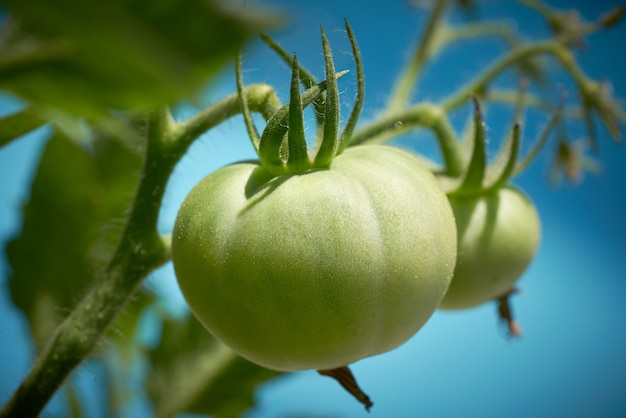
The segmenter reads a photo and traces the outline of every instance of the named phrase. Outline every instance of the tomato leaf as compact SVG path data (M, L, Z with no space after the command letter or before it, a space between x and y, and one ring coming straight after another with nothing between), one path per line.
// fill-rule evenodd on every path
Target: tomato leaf
M36 343L43 343L55 328L63 312L73 305L74 299L86 286L86 277L93 276L88 257L88 250L96 239L98 229L93 219L101 217L97 201L97 189L96 174L87 152L58 133L47 144L36 176L32 186L30 202L24 207L24 221L21 235L7 245L7 256L12 268L12 275L9 285L14 304L25 313L31 325L31 331Z
M7 116L0 119L0 148L13 140L43 125L46 122L31 108L27 108Z
M243 43L261 29L270 26L269 16L233 8L227 9L224 4L216 1L192 0L181 2L166 0L145 1L139 0L52 0L3 0L12 19L5 30L4 42L0 44L0 88L11 92L34 104L40 105L44 111L51 108L61 109L77 116L98 118L106 114L108 109L144 109L173 102L184 97L191 96L232 57Z
M20 235L7 244L6 252L12 271L9 286L13 302L26 316L31 326L31 333L38 347L47 340L59 322L73 306L103 265L100 261L108 260L121 231L125 212L130 202L137 180L141 159L137 154L116 141L102 138L94 141L93 150L88 150L58 132L48 142L32 185L30 200L24 207L22 231Z
M143 288L134 294L132 299L118 315L112 325L107 328L106 335L107 344L100 345L100 356L105 376L102 396L107 399L109 416L121 416L130 398L143 396L142 387L137 385L137 381L143 374L142 366L145 362L145 352L142 337L142 331L145 330L146 317L150 317L156 296L151 292Z
M254 405L253 396L254 389L261 383L280 375L278 372L263 368L247 361L235 354L207 332L192 315L178 321L170 319L164 320L161 344L150 353L153 369L147 379L148 393L154 405L155 416L160 417L171 416L175 413L207 414L217 418L238 416Z

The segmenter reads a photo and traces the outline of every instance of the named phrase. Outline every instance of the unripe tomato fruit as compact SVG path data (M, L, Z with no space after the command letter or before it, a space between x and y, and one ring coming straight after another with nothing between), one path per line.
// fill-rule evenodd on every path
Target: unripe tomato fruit
M192 311L206 328L243 357L268 368L284 371L307 369L333 369L397 347L417 332L437 308L449 285L456 260L456 230L450 204L433 175L408 153L392 147L370 145L349 148L334 159L329 169L309 171L299 175L274 176L257 163L239 163L225 167L207 176L190 192L179 211L173 232L172 255L178 283Z
M540 240L540 223L538 214L532 202L518 189L512 186L506 186L482 195L470 196L450 196L450 202L456 218L458 237L458 257L452 282L440 308L445 309L464 309L476 306L499 297L512 290L515 284L529 264L534 256Z

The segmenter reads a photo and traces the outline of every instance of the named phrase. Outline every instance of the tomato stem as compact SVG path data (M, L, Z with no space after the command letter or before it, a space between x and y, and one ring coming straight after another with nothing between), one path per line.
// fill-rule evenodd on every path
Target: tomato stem
M157 221L167 181L181 155L175 155L166 150L171 143L163 140L172 136L172 121L168 110L164 108L150 114L147 118L147 143L144 168L126 225L112 258L105 269L99 272L95 284L57 328L49 341L37 357L31 370L8 402L0 412L0 417L36 417L71 371L92 352L107 327L132 296L147 275L168 260L168 253L157 231Z
M519 293L519 289L514 288L496 299L497 304L498 308L498 316L501 322L506 326L507 330L507 337L521 338L522 334L522 330L518 323L515 319L511 306L510 301L510 297L514 294Z
M190 144L208 130L216 126L226 120L242 112L241 101L238 93L233 93L199 113L193 117L183 122L176 122L172 129L171 138L169 139L179 152L184 152L188 148ZM244 88L242 92L245 96L246 103L251 111L259 112L267 121L282 106L272 87L266 84L256 84Z
M561 118L565 102L566 95L564 94L561 101L560 105L559 105L546 126L543 130L539 138L531 150L527 154L522 161L519 162L515 167L513 175L516 175L524 171L537 156L541 150L545 145L550 134Z
M373 404L368 395L364 393L358 385L350 369L346 366L337 368L325 370L318 370L318 373L324 376L330 377L336 380L339 384L362 404L363 404L368 413Z
M425 31L420 42L405 70L401 72L396 82L389 99L386 108L386 113L392 113L405 107L409 102L411 96L414 92L415 85L424 64L432 52L439 29L440 29L445 10L450 0L441 0L436 2L430 15L427 22Z
M369 143L377 143L387 141L394 137L418 127L423 127L432 131L438 141L446 169L446 175L457 176L461 174L464 168L464 162L456 135L446 114L440 106L430 103L422 103L400 111L388 114L356 130L350 141L350 146Z

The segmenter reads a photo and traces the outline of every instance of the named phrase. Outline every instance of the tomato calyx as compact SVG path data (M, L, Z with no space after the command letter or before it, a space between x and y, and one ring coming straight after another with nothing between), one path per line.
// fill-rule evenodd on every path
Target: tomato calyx
M513 127L511 135L502 147L493 164L489 166L487 162L485 124L479 101L476 97L472 96L474 103L474 132L473 147L467 170L460 178L452 180L448 187L448 196L478 196L488 194L507 184L509 180L515 173L516 163L519 152L520 142L520 125L517 121Z
M536 211L531 201L526 198L522 191L511 185L510 179L523 170L537 154L538 149L544 145L550 131L560 116L560 111L556 112L551 121L534 147L522 161L518 162L520 143L520 123L516 121L513 125L511 133L490 165L487 160L485 126L480 104L476 97L472 97L474 104L472 148L468 150L467 169L457 178L438 176L452 205L457 225L459 247L457 264L451 285L441 305L442 309L466 309L490 301L497 303L499 321L505 325L508 337L521 337L521 329L512 312L510 297L518 292L515 284L532 259L538 243L540 232ZM492 266L485 270L484 265Z
M300 93L301 74L305 75L307 83L313 81L312 77L299 65L295 53L289 61L292 71L290 91L290 102L278 110L268 121L262 133L259 137L251 119L244 97L240 94L240 100L249 135L256 148L261 165L276 176L298 174L302 174L310 170L329 168L335 156L339 155L347 145L359 116L364 96L363 69L359 49L352 31L346 19L345 24L355 60L358 80L355 104L343 132L339 135L340 104L337 80L349 71L336 72L329 42L322 28L321 31L322 44L325 63L325 80L307 89L304 93ZM318 130L321 134L314 149L308 150L304 127L303 111L310 103L315 103L316 111L320 113L318 117ZM242 90L240 74L238 74L238 91ZM319 98L322 94L324 97L321 106ZM272 48L279 48L274 43Z
M521 123L517 120L518 114L508 138L501 147L492 164L488 164L486 148L487 140L485 130L485 124L480 103L475 95L470 96L474 103L473 130L473 144L467 168L461 176L455 177L441 175L437 176L448 196L484 196L508 185L511 179L525 170L536 157L545 145L550 134L561 118L567 94L564 91L560 102L548 123L531 149L523 158L519 160L521 139ZM521 104L524 100L523 89L520 93L517 114L521 113Z

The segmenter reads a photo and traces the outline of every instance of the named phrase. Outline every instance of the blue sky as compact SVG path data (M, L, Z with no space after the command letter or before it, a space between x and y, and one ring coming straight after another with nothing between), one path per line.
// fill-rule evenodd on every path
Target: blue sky
M546 180L551 147L529 169L514 181L532 197L541 216L543 237L538 254L520 282L523 294L514 299L514 308L525 334L520 341L508 341L498 326L492 303L467 311L436 313L423 329L406 344L389 353L357 362L351 370L376 404L369 415L333 381L314 372L300 372L265 385L257 393L258 406L247 418L302 416L331 417L528 417L617 417L626 415L626 335L623 325L626 312L626 149L611 142L604 129L600 131L601 175L587 176L579 186L550 187ZM288 50L297 52L299 60L321 78L323 67L318 26L324 26L335 52L337 69L353 68L343 26L343 17L349 18L363 53L367 89L364 119L372 118L385 102L394 79L424 23L424 12L410 8L407 2L358 2L354 0L304 2L275 0L270 3L289 12L293 20L274 35ZM206 174L223 165L255 156L238 117L203 136L178 166L167 191L159 226L163 233L171 230L176 211L187 192ZM27 200L30 183L47 132L45 128L0 150L0 243L4 244L20 230L20 206ZM441 59L428 66L414 100L437 100L458 87L503 50L496 42L470 42L448 48ZM6 288L9 272L4 254L0 254L0 344L3 354L0 363L0 403L6 399L28 369L30 357L23 319L12 307ZM626 97L626 61L620 41L626 38L626 23L588 38L587 49L577 54L587 74L597 79L611 79L616 97ZM246 83L267 82L276 86L283 101L287 101L289 70L269 51L261 47L247 52L244 62ZM536 15L512 1L485 1L481 16L517 18L517 25L534 39L546 35L545 23ZM156 272L147 285L168 296L174 310L186 309L176 294L175 278L169 265ZM562 1L550 4L578 8L591 19L617 4L613 1ZM497 109L487 109L488 136L494 145L505 132L508 121ZM404 137L400 145L431 154L435 148L429 135ZM533 115L523 126L524 141L532 142L547 120L547 116ZM340 81L344 115L349 113L356 81L349 74ZM233 78L227 75L203 99L208 103L234 91ZM87 387L98 383L85 366L77 371ZM465 107L452 117L459 130L469 109ZM572 138L582 138L585 132L578 123L571 124ZM9 113L14 105L4 98L0 104L2 113ZM180 106L178 117L190 116L193 106ZM572 86L564 74L558 73L553 82ZM52 417L58 409L48 410Z

